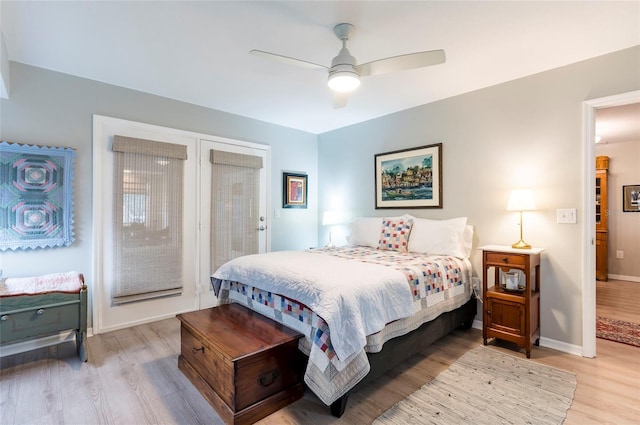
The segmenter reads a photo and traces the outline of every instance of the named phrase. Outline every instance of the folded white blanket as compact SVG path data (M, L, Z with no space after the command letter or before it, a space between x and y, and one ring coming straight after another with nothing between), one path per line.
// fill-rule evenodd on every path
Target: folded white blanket
M381 331L387 323L413 315L413 301L406 277L399 271L393 268L304 251L287 251L239 257L225 264L213 274L213 278L246 283L263 290L280 294L303 303L326 321L330 330L332 343L338 358L343 360L356 353L361 351L366 344L366 336Z
M80 291L83 283L78 272L69 272L67 273L57 273L33 277L17 278L8 278L0 280L0 296L37 295L52 292L56 292L75 293Z

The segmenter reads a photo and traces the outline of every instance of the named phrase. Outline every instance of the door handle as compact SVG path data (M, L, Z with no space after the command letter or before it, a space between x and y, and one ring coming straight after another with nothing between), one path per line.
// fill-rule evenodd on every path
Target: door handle
M257 230L262 231L264 231L266 228L266 226L262 225L261 226L257 228Z

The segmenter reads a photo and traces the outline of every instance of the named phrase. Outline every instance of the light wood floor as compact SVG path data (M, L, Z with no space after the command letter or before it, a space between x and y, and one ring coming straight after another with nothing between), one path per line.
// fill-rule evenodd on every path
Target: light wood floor
M640 323L640 282L635 282L615 280L610 280L606 282L596 281L596 315L621 320L634 323Z
M179 323L175 318L88 338L89 363L81 363L75 354L72 342L2 358L0 373L0 424L222 424L212 409L177 368L177 357L179 350ZM533 349L532 360L576 373L578 382L575 398L567 419L566 424L637 424L640 417L640 348L597 339L597 359L587 359L541 347ZM351 396L344 416L338 419L331 416L327 408L308 390L302 399L260 421L260 425L305 424L368 424L390 407L424 385L465 352L482 343L481 331L474 329L467 331L456 331ZM499 344L495 349L523 357L525 352L518 353L512 346Z

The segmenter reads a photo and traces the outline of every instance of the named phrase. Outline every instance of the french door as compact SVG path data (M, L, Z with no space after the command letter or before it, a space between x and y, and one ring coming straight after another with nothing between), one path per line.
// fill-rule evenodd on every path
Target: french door
M269 233L267 188L269 164L269 147L260 145L238 144L225 139L217 140L200 139L200 203L201 207L200 218L199 277L200 309L215 305L217 301L212 291L210 278L217 268L229 260L240 256L267 252L269 243Z
M93 333L101 333L162 319L179 313L196 309L198 305L196 286L196 251L197 230L195 225L197 214L193 206L197 204L197 138L183 131L94 115L93 160L94 196L93 200L94 250L93 277L89 292L93 299L92 320ZM119 137L126 149L136 142L163 143L182 148L185 153L179 180L166 174L162 168L173 166L174 158L151 159L145 162L137 160L120 166L114 148ZM180 283L181 289L171 291L164 296L136 298L122 289L121 284L143 287L157 283L163 284L170 280ZM156 270L138 259L140 255L152 260L167 258L166 262ZM134 262L127 258L128 252L136 256ZM171 272L163 273L166 264L170 264ZM167 199L171 192L177 192L179 196ZM180 215L170 212L179 209Z
M92 300L92 331L96 334L175 316L179 313L216 305L217 301L211 289L210 276L223 261L243 255L266 252L270 245L268 216L270 150L268 146L101 116L94 114L93 157L93 262L90 289ZM137 280L144 284L164 281L167 274L140 273L142 269L134 260L131 272L118 261L118 247L135 248L136 255L141 250L153 251L169 239L180 239L181 247L171 252L172 260L179 261L179 267L172 266L171 273L183 286L169 294L142 300L132 298L117 303L117 280ZM159 170L173 159L151 160L149 167L136 171L127 166L119 171L112 147L116 136L125 138L128 147L131 138L169 143L185 150L183 181L160 179L165 174ZM182 212L176 223L168 225L166 215L179 207L172 202L179 202ZM175 187L180 194L178 201L165 199L169 187ZM120 237L113 231L118 223L130 230ZM166 233L180 225L179 234Z

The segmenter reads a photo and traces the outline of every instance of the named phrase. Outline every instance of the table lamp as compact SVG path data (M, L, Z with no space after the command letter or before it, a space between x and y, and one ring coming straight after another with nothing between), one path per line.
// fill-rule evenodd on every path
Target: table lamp
M336 211L325 211L323 215L322 226L329 226L329 242L325 247L334 247L332 240L332 234L333 226L337 225L342 223L340 213Z
M522 212L534 210L536 209L531 190L525 189L517 189L511 191L507 207L507 211L518 211L520 214L520 240L512 245L513 248L522 249L530 249L531 245L527 243L523 240L523 220Z

